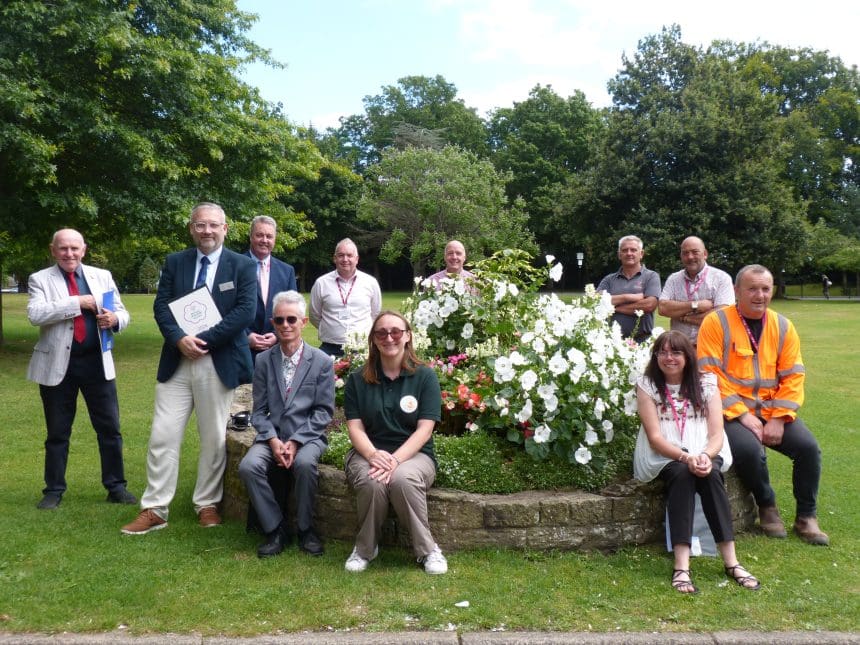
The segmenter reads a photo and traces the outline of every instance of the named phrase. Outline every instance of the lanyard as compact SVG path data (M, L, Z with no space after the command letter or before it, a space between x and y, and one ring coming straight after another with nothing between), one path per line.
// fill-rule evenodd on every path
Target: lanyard
M738 309L738 314L752 346L755 352L758 353L759 348L759 344L756 340L748 324ZM766 311L762 318L762 334L764 331L766 320Z
M339 291L343 306L346 307L348 302L349 297L354 287L357 277L356 275L352 278L348 292L344 295L343 291L340 284L340 278L336 275L336 283Z
M709 267L706 267L699 275L691 286L690 281L685 276L685 288L688 300L693 300L697 294L706 277Z
M682 443L683 441L685 428L687 417L687 413L689 405L689 400L685 398L683 400L682 416L679 416L675 406L675 400L667 385L665 388L665 394L671 408L675 424L679 432Z

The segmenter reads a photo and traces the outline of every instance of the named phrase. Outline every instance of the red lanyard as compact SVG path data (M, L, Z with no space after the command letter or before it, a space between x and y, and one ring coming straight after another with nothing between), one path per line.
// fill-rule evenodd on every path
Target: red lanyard
M671 392L667 385L665 388L665 394L671 408L675 424L679 432L681 440L683 441L684 434L687 417L687 413L689 405L689 400L685 398L683 400L682 416L680 418L675 406L675 401Z
M340 295L343 305L347 307L348 300L354 287L357 277L358 276L354 276L351 281L350 287L348 291L345 296L341 287L340 282L340 278L336 275L336 282Z
M697 294L701 286L704 282L709 267L706 267L699 275L691 287L690 280L685 278L685 288L688 300L692 300Z
M755 352L758 353L759 345L754 336L748 324L738 309L738 314L744 328L747 334L751 344ZM761 320L762 322L762 335L764 331L766 320L766 311Z

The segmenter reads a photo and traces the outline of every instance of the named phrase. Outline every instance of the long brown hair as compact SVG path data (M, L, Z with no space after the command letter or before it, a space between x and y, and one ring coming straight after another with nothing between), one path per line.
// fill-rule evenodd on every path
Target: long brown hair
M367 359L362 370L362 376L367 384L378 384L380 380L378 367L380 356L379 351L374 342L374 333L378 321L385 316L392 316L397 318L401 321L406 332L411 336L404 346L404 353L400 368L412 374L418 366L424 364L416 355L412 342L412 328L407 319L401 313L390 310L383 310L374 319L368 337L369 350Z
M644 373L653 382L657 389L663 406L669 406L666 396L666 382L665 377L658 363L658 352L664 350L683 351L685 360L679 394L687 399L692 406L695 414L703 417L707 415L707 407L704 402L701 390L700 373L698 368L695 350L686 335L676 330L672 330L663 333L655 341L651 349L651 356Z

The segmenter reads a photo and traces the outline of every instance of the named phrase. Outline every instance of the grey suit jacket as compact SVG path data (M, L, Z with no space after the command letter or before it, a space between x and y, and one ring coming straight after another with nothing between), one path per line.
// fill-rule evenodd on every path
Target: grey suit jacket
M28 367L27 378L42 385L55 386L62 381L68 368L74 330L74 318L81 314L78 297L69 295L67 282L60 268L56 264L31 275L28 282L29 298L27 309L29 323L40 328L39 338L36 344ZM121 300L119 292L109 271L81 264L83 275L94 297L101 309L104 294L110 291L114 293L114 312L118 321L116 331L120 331L128 325L130 318ZM115 369L111 350L101 352L106 380L115 379Z
M257 432L255 442L266 442L276 436L283 441L293 440L302 445L317 438L327 443L325 430L333 418L335 396L333 362L330 356L304 342L302 356L293 378L289 393L284 390L282 367L282 353L279 344L259 354L256 359L253 381L253 407L251 421Z

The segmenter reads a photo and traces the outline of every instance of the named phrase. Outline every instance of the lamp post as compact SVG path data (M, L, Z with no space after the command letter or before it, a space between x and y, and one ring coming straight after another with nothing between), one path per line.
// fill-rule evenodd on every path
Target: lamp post
M585 289L582 280L582 270L584 259L584 252L578 251L576 254L576 258L578 267L579 277L579 281L581 288Z

